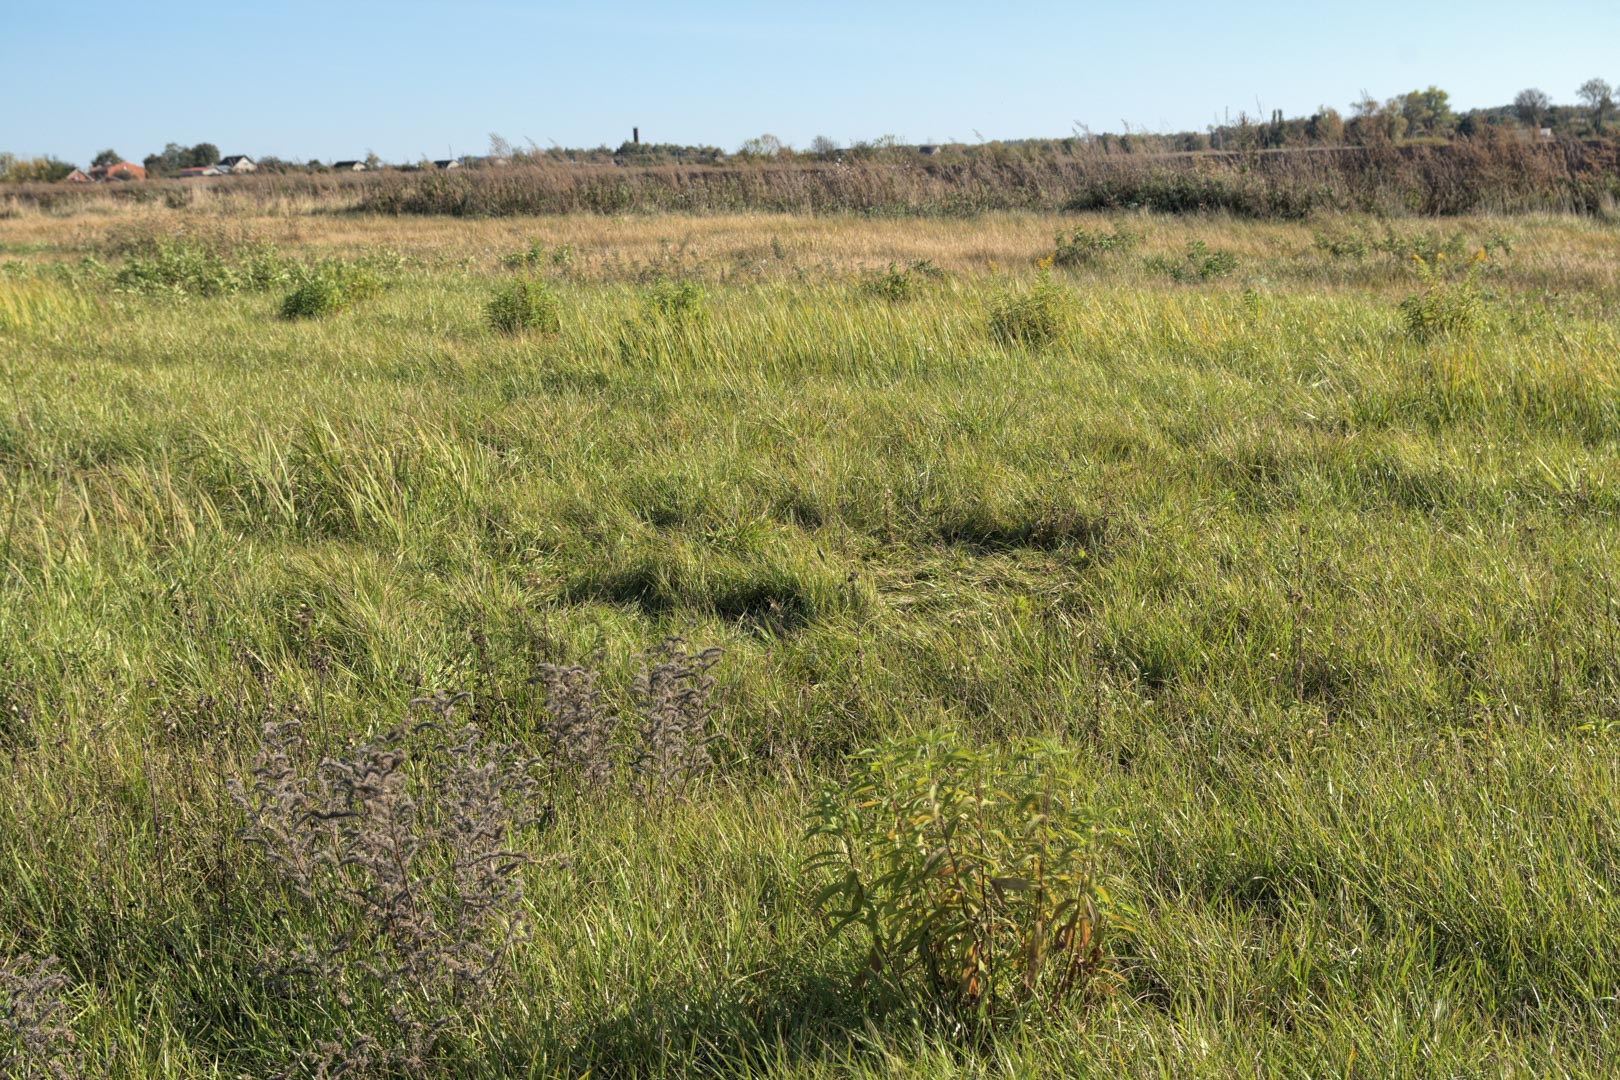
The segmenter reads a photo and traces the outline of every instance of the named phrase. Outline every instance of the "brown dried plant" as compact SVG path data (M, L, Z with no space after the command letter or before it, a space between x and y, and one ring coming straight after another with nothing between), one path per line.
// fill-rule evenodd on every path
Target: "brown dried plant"
M640 709L639 752L633 765L635 791L646 797L683 797L693 783L714 766L710 748L719 736L708 730L708 719L714 709L711 699L716 680L708 673L722 657L724 650L714 647L689 655L683 639L669 638L643 656L644 666L632 685Z
M595 788L603 786L612 781L614 736L620 726L620 717L607 708L597 685L599 673L583 667L544 664L529 682L541 685L546 714L537 724L546 741L554 773L574 779L582 785Z
M691 655L682 638L669 638L643 655L641 669L630 686L637 714L629 748L620 747L623 719L605 703L596 671L580 666L543 665L531 682L543 687L544 714L536 726L545 737L553 776L569 778L587 788L604 789L618 777L615 761L629 758L631 790L646 798L684 797L693 783L713 768L710 746L718 737L709 730L715 680L709 673L724 653L716 647Z
M63 996L69 982L55 956L36 961L27 954L0 961L0 1076L13 1080L76 1080L87 1075L85 1056L75 1050L75 1037L64 1015L66 1008Z
M401 725L312 766L296 723L267 723L250 784L231 781L231 796L248 817L245 838L263 850L268 868L302 900L306 923L316 927L265 958L264 972L277 988L304 992L348 1019L345 1028L301 1054L283 1075L367 1075L376 1070L425 1075L443 1036L457 1028L470 1000L489 997L510 974L509 948L526 935L521 916L525 854L511 848L511 837L535 822L533 764L510 746L490 743L470 724L447 738L452 710L465 695L438 694L412 702L435 714L427 723Z

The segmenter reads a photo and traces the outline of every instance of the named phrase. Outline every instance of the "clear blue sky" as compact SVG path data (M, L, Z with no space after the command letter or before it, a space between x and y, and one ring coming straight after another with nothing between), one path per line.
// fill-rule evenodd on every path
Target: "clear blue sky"
M1504 103L1525 86L1539 86L1559 102L1573 102L1577 85L1595 75L1620 84L1620 0L1530 3L1481 0L1221 4L1196 2L979 2L888 0L754 3L696 0L687 3L351 0L239 3L228 0L0 0L0 149L30 156L49 152L82 165L105 146L136 160L170 142L214 141L223 152L324 159L362 157L370 148L389 161L484 151L491 131L517 144L617 145L639 124L644 140L715 144L727 149L766 131L800 147L820 133L845 142L895 133L912 142L1067 135L1078 121L1094 130L1197 130L1240 110L1305 114L1322 102L1345 110L1364 88L1380 98L1435 83L1461 108Z

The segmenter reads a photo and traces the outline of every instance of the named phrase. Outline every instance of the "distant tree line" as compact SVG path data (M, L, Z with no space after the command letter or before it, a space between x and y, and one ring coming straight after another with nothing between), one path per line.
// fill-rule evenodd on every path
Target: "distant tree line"
M1242 112L1200 132L1152 133L1127 130L1121 133L1094 133L1080 126L1072 137L948 144L923 149L893 136L841 145L825 134L799 150L768 133L750 139L729 153L715 146L627 141L614 148L516 147L492 133L487 154L459 159L460 166L474 168L515 163L555 163L645 166L807 161L811 162L876 161L926 150L946 161L972 159L1012 160L1087 149L1110 153L1243 152L1275 149L1433 143L1514 129L1557 138L1605 138L1611 134L1616 88L1601 78L1591 78L1576 88L1577 104L1556 104L1539 88L1524 89L1508 105L1455 112L1446 91L1432 85L1380 101L1365 92L1345 113L1324 104L1308 116L1285 117L1280 109L1263 118ZM149 177L175 176L184 168L209 166L219 162L219 146L208 141L186 146L173 142L142 160ZM0 152L0 182L57 181L69 175L75 166L54 157L21 158ZM261 173L316 173L330 170L315 159L302 163L269 155L255 159ZM124 159L111 148L96 154L91 166L116 164ZM431 161L390 166L402 170L432 169ZM375 153L365 156L368 169L383 166Z

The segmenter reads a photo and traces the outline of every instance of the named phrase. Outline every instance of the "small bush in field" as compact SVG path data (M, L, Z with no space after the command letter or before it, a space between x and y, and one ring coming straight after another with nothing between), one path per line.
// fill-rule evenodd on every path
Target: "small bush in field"
M1374 249L1376 244L1363 230L1352 229L1338 232L1318 231L1313 234L1313 247L1334 258L1362 259Z
M701 286L691 281L679 282L664 280L656 283L648 293L648 305L651 312L670 325L684 327L698 327L707 324L708 314L705 296Z
M1071 267L1095 263L1108 253L1129 251L1135 248L1142 238L1138 235L1116 227L1109 232L1078 227L1067 235L1060 231L1055 236L1052 258L1056 266Z
M234 266L217 252L206 245L183 239L153 241L131 253L113 277L115 287L123 291L149 293L162 292L206 297L233 293L242 288L242 282Z
M1073 750L1038 742L1008 754L966 748L948 735L936 733L883 745L858 755L850 781L825 787L812 809L810 870L834 878L817 896L817 905L833 918L833 932L861 932L868 947L860 980L874 978L903 1000L931 997L965 1015L996 1022L1033 1008L1050 1011L1097 988L1104 966L1102 947L1107 895L1097 880L1096 860L1104 833L1093 825L1074 797L1076 766Z
M281 318L292 319L316 317L335 313L347 305L342 288L333 278L318 276L307 280L299 285L283 300L280 310Z
M656 282L646 295L646 307L640 315L627 321L620 334L619 349L621 357L630 362L654 361L675 356L694 355L702 347L709 323L709 314L704 293L700 286L690 281L678 282L664 279Z
M925 281L943 279L946 273L929 260L914 260L901 268L891 263L886 271L867 278L863 283L863 290L869 294L893 302L898 302L912 299Z
M319 317L340 312L358 301L372 297L381 291L381 281L369 269L338 263L326 263L308 271L283 301L280 308L281 318L288 319Z
M1187 283L1199 282L1229 276L1237 267L1237 258L1230 252L1210 249L1201 239L1189 242L1183 258L1178 260L1159 257L1148 260L1148 269L1166 274L1178 282Z
M1065 320L1062 294L1049 276L1050 257L1042 262L1042 270L1035 284L1025 291L1004 294L992 304L989 315L989 328L991 336L1005 343L1037 347L1050 343L1061 336Z
M555 294L545 282L535 279L525 279L510 283L499 290L486 307L486 316L493 328L506 333L533 331L543 333L557 333L561 330L560 304Z
M1430 261L1417 254L1412 256L1413 266L1421 284L1421 291L1401 301L1399 310L1404 331L1412 339L1423 343L1441 336L1469 333L1476 328L1484 313L1484 301L1476 282L1477 273L1487 260L1486 251L1481 247L1458 274L1450 272L1443 252Z

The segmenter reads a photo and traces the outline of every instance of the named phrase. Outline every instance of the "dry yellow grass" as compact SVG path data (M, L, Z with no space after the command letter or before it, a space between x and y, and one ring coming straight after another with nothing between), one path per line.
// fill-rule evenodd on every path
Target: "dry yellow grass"
M288 212L240 214L222 202L220 212L95 204L65 217L30 212L0 221L0 259L19 253L58 259L105 253L123 238L141 235L214 235L229 242L256 240L321 256L349 257L384 248L442 267L494 270L505 257L534 245L571 248L571 275L583 280L624 280L660 272L709 279L772 280L808 275L834 277L924 259L955 275L1031 272L1059 229L1120 224L1143 237L1133 258L1112 260L1100 279L1130 278L1143 260L1178 256L1192 240L1233 253L1245 272L1232 280L1406 287L1405 267L1386 259L1376 267L1329 259L1314 244L1318 233L1354 230L1375 238L1389 233L1408 238L1467 236L1470 243L1495 237L1511 243L1514 284L1557 292L1612 293L1620 286L1620 266L1613 257L1617 229L1594 219L1571 216L1466 217L1386 223L1373 219L1338 216L1305 222L1245 221L1222 216L989 214L967 219L935 218L897 219L769 214L512 217L480 219Z

